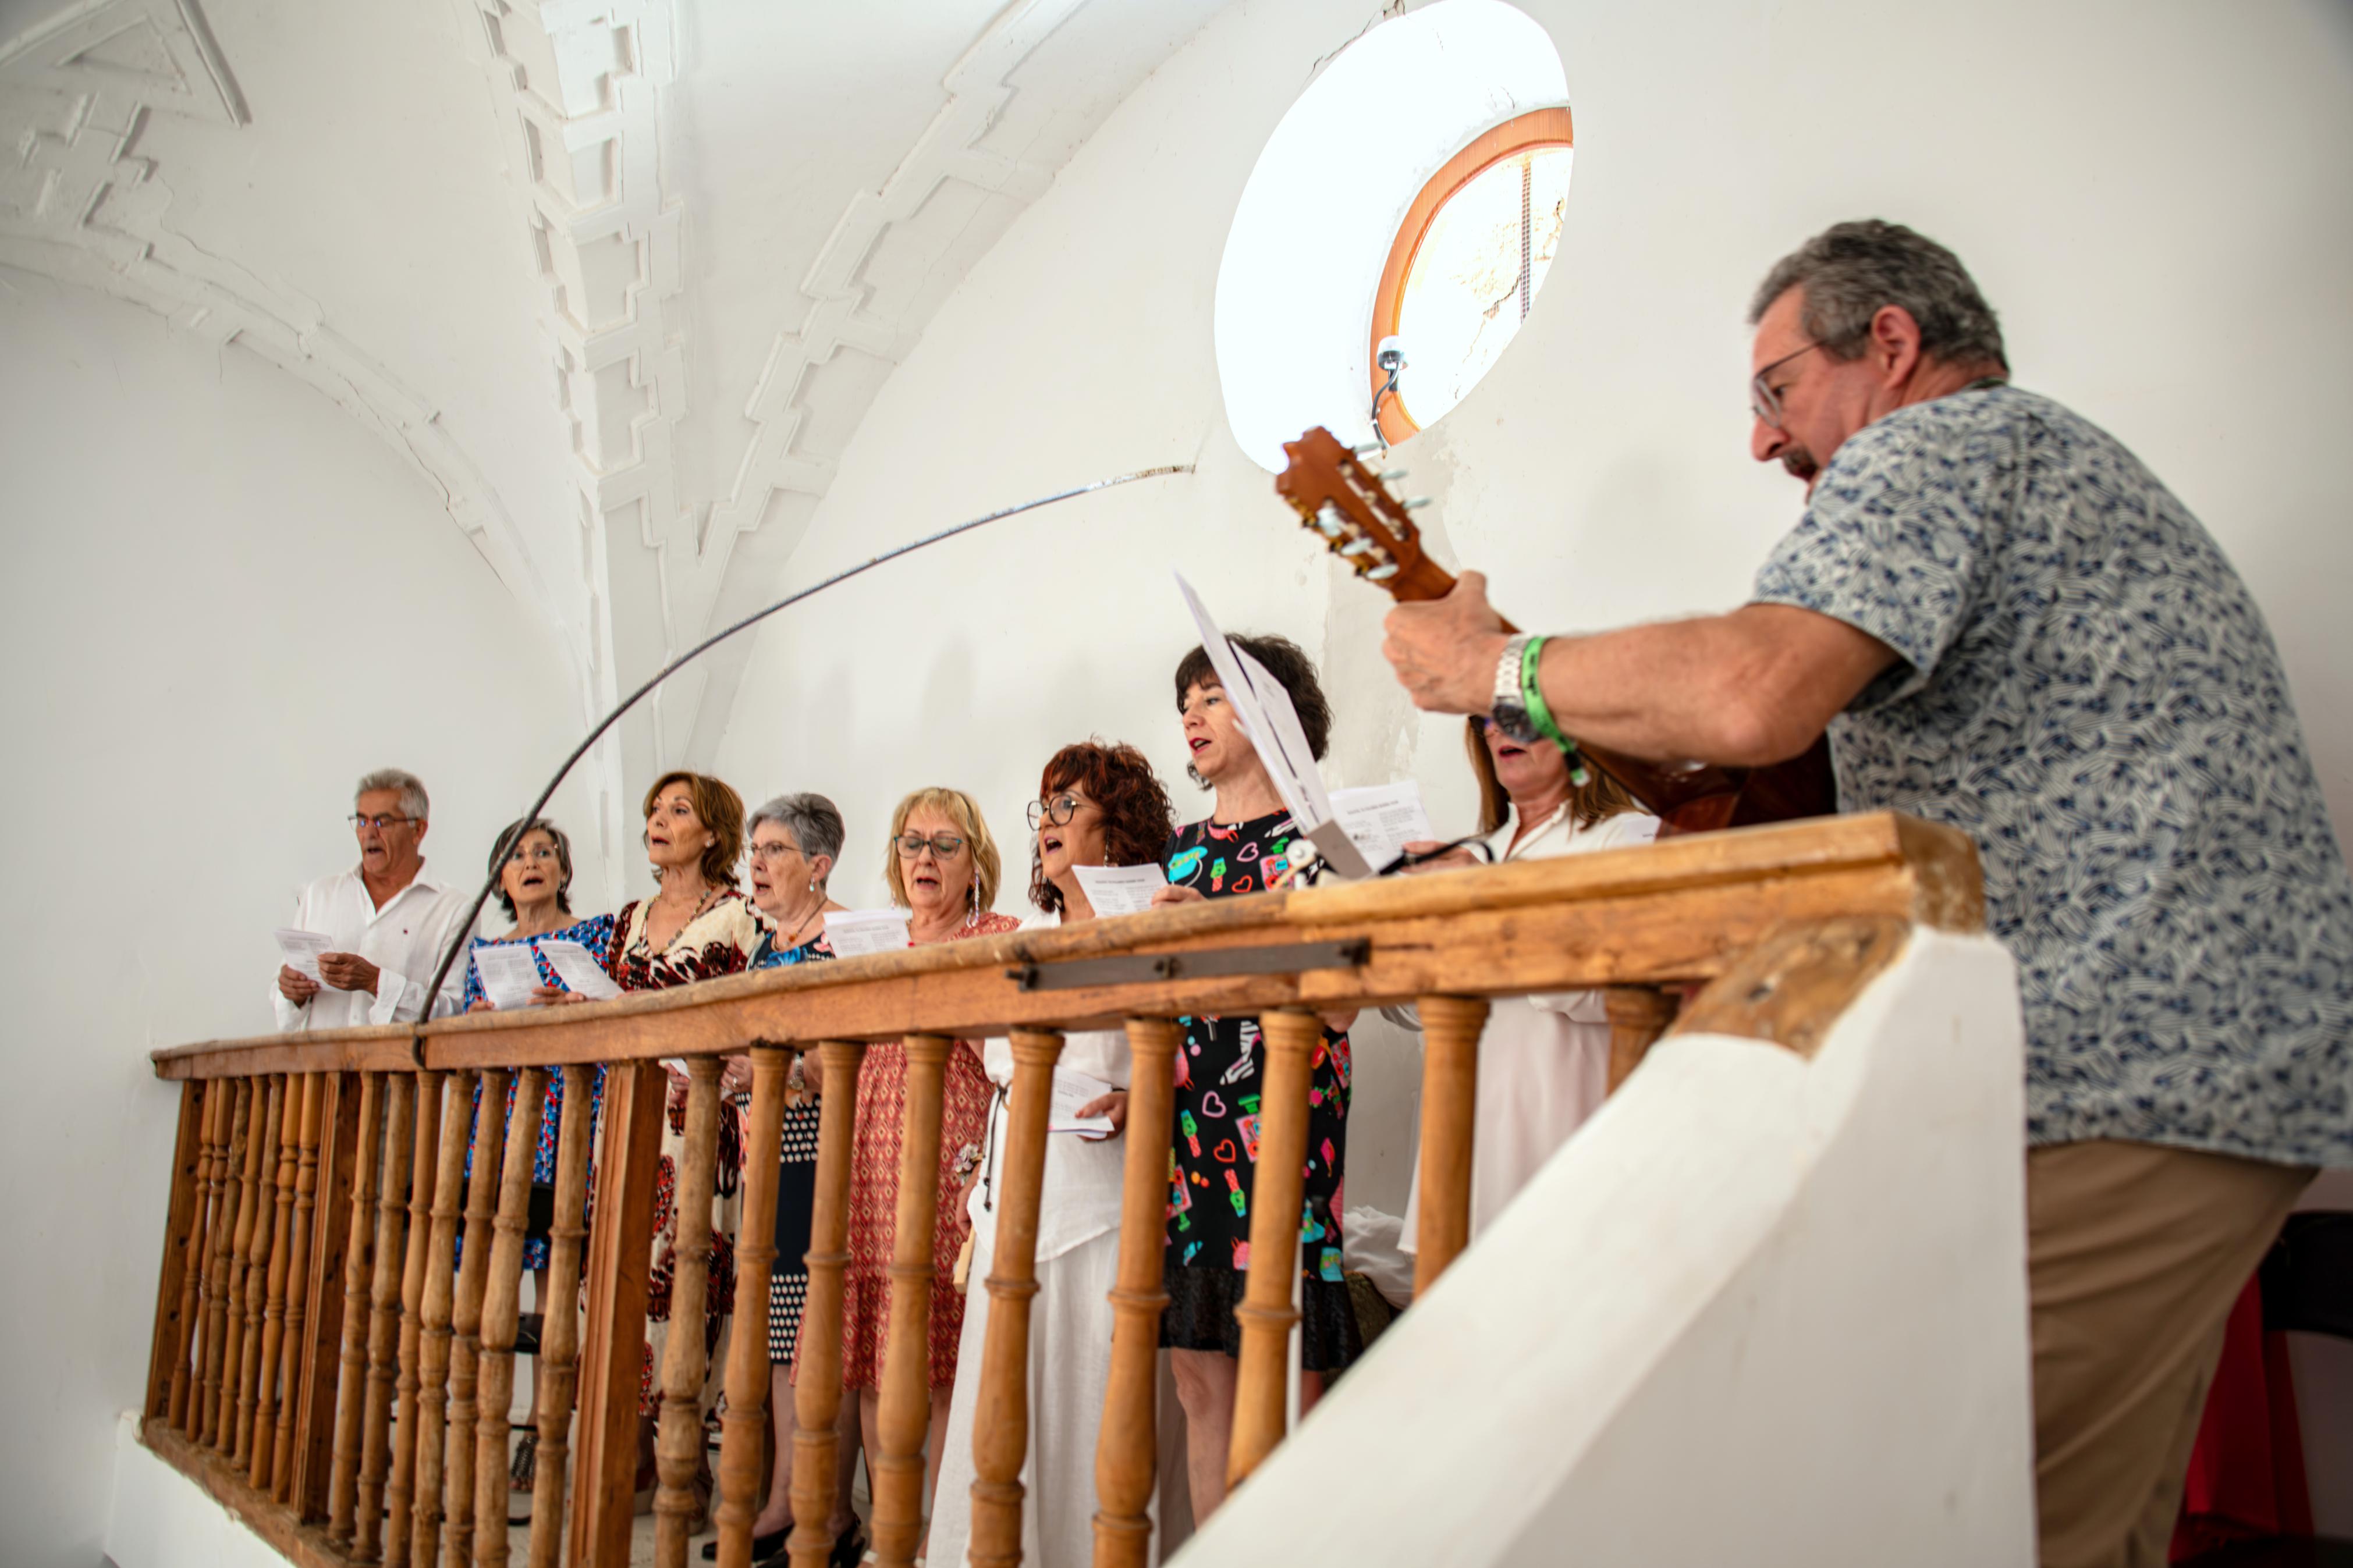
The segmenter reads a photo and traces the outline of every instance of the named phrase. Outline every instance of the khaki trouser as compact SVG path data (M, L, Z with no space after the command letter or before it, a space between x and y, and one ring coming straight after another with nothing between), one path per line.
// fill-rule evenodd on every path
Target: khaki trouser
M2232 1306L2313 1171L2152 1144L2103 1141L2032 1149L2028 1159L2029 1252L2041 1558L2043 1568L2162 1568L2179 1509L2187 1465Z

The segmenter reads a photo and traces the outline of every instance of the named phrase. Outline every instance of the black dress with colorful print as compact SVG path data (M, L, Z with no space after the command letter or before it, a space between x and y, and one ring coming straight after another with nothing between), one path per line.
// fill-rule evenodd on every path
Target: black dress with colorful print
M1250 1259L1250 1205L1259 1138L1265 1048L1256 1018L1204 1015L1182 1017L1163 1279L1170 1302L1163 1320L1162 1345L1239 1354L1240 1331L1233 1311L1243 1297ZM1310 1370L1336 1371L1353 1360L1361 1346L1343 1275L1341 1226L1351 1049L1346 1033L1326 1028L1313 1062L1301 1243L1303 1364ZM1214 899L1282 889L1292 881L1294 841L1310 859L1314 852L1284 812L1234 824L1198 822L1178 829L1163 858L1167 880Z

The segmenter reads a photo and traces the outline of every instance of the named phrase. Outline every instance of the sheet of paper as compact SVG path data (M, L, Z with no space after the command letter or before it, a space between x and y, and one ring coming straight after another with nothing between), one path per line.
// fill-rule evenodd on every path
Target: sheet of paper
M1333 806L1343 828L1376 871L1395 858L1406 842L1432 840L1434 837L1416 781L1407 780L1388 784L1332 791Z
M537 947L567 991L596 1000L608 999L621 994L619 989L593 954L577 942L551 938L541 941Z
M1287 692L1256 659L1227 640L1189 584L1178 574L1176 577L1219 679L1299 831L1315 843L1331 869L1345 879L1355 879L1371 876L1373 868L1343 834L1317 832L1335 818L1328 794Z
M1098 917L1142 912L1149 909L1154 890L1167 885L1163 868L1157 864L1129 867L1073 866L1073 869L1089 902Z
M335 950L332 939L326 935L293 928L280 928L273 933L287 964L314 983L325 985L318 966L319 955Z
M471 958L484 994L495 1008L501 1010L532 1006L533 993L542 983L528 941L476 947Z
M1113 1085L1074 1069L1056 1068L1053 1081L1048 1133L1077 1133L1102 1137L1113 1131L1109 1116L1080 1117L1079 1109L1113 1091Z
M828 942L838 958L847 958L903 949L911 945L908 933L908 910L893 909L836 911L826 915L825 924Z

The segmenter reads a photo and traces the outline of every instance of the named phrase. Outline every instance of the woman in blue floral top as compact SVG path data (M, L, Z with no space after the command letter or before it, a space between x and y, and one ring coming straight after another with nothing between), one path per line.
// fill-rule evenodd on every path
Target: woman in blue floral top
M498 897L513 927L501 938L474 936L472 949L522 942L528 944L542 983L538 996L544 1001L564 994L564 987L537 943L542 938L577 942L602 963L608 959L615 922L609 914L575 921L567 900L573 870L568 837L544 818L509 825L493 842L492 864L499 873ZM533 1199L522 1261L534 1275L535 1304L547 1300L552 1204L565 1075L551 1069L533 1157ZM534 1470L536 1433L524 1431L511 1473L519 1490L531 1487ZM478 965L470 951L463 984L467 1011L491 1009ZM593 1143L601 1110L604 1068L594 1068L586 1134ZM474 1091L474 1124L480 1128L480 1080ZM470 1135L465 1171L472 1176L474 1135ZM535 1407L535 1391L526 1384L525 1408ZM508 846L501 863L498 847Z

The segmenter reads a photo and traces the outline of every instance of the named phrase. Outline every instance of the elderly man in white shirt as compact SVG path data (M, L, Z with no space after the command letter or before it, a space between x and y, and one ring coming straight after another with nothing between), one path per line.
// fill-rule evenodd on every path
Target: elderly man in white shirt
M360 849L359 866L312 881L298 894L293 927L331 938L334 947L317 959L322 985L290 965L280 966L273 1001L280 1031L409 1021L456 1011L462 974L454 973L428 1010L425 994L436 966L465 918L465 894L438 879L426 867L420 848L428 826L429 801L421 781L405 771L385 768L364 776L357 785L353 822Z

